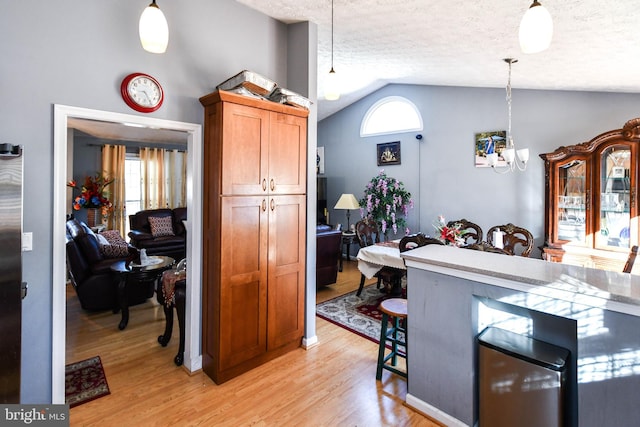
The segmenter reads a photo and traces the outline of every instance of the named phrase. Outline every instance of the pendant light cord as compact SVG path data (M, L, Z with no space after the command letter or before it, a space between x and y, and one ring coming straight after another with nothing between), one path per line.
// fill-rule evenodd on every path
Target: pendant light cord
M508 82L506 89L506 94L508 106L508 130L509 138L511 135L512 112L512 107L511 84L511 75L512 63L513 62L509 61L509 65Z
M508 76L508 81L506 89L506 97L508 108L508 125L507 142L508 148L514 148L513 139L511 134L512 122L512 93L511 80L512 64L518 60L511 58L507 58L503 60L508 63L509 67Z
M333 66L334 60L333 56L334 54L334 4L334 0L332 0L331 5L331 72L334 72Z

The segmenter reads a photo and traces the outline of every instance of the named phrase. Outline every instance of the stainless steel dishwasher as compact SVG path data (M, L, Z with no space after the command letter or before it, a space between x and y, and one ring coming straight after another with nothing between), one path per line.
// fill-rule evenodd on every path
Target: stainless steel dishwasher
M488 327L478 337L478 377L479 427L552 427L565 425L565 374L567 362L570 354L569 350L519 334L497 328Z

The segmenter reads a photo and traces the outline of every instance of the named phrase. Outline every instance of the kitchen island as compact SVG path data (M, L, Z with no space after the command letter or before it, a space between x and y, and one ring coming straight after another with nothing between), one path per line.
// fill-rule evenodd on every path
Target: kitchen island
M625 426L637 425L640 415L640 400L636 392L640 387L640 276L547 262L540 260L462 249L449 246L429 245L403 253L407 268L409 376L406 404L450 426L473 426L478 422L477 363L478 345L476 336L489 326L508 330L567 349L571 353L567 363L564 407L566 425L583 427L608 425Z

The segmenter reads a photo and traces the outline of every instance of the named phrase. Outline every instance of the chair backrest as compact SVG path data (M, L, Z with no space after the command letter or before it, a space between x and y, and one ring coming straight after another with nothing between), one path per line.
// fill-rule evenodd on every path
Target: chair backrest
M514 255L504 249L498 248L493 246L487 242L479 242L477 243L473 243L468 245L462 246L462 248L476 250L493 253L509 255Z
M460 224L460 229L467 232L462 236L464 240L466 245L482 242L483 236L483 232L480 226L476 224L465 219L459 219L461 220L450 221L447 223L447 227L452 227L456 224Z
M366 219L361 220L356 223L355 230L358 240L360 247L370 246L381 241L380 238L380 233L378 224L374 221L370 220Z
M525 257L529 257L534 245L534 239L532 234L527 230L511 223L504 225L494 226L489 229L487 235L487 242L494 247L493 236L494 231L503 231L503 246L504 250L513 255L519 255ZM521 252L518 246L522 247Z
M428 237L421 233L414 233L416 234L407 235L402 238L399 243L399 248L400 252L404 252L415 248L431 244L435 244L444 245L442 241L434 238Z
M631 249L628 257L623 270L624 273L631 273L637 254L638 250L638 246L634 245Z

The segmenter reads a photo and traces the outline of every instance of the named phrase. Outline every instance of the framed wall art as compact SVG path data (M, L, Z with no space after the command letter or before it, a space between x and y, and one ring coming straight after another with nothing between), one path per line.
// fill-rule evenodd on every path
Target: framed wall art
M321 175L325 173L325 159L324 148L323 146L321 147L317 147L316 166L317 174Z
M393 165L397 165L401 164L401 158L400 141L393 142L377 144L377 166Z
M486 154L496 153L499 155L506 146L506 131L502 130L503 131L493 131L477 133L475 135L474 149L475 153L475 167L490 167ZM504 165L505 163L500 155L498 158L498 165Z

